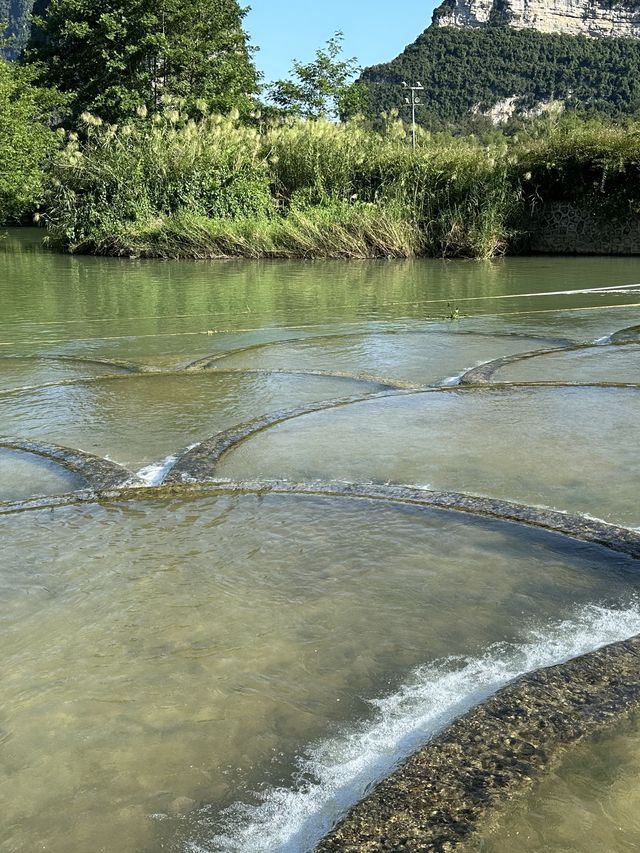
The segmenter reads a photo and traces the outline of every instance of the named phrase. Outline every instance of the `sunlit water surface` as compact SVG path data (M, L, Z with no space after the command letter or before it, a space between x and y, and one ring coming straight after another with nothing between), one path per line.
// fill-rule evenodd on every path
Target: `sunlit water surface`
M300 853L310 848L369 786L449 720L518 675L640 632L637 571L632 560L521 526L382 502L302 496L146 497L1 516L0 850L4 853L43 850L59 853L208 853ZM1 448L3 438L52 442L110 458L158 484L182 451L205 438L270 412L380 392L385 381L402 385L452 385L466 369L493 359L574 342L598 347L520 361L495 372L495 381L637 382L638 344L608 345L612 333L640 324L640 260L631 258L519 258L494 262L166 263L61 256L41 251L38 233L26 229L0 242L0 501L67 492L83 485L62 467L31 454ZM489 388L408 393L331 408L268 428L223 456L217 477L398 481L539 504L637 526L638 391L632 388Z
M640 443L636 432L640 416L640 390L623 388L549 388L457 390L389 397L339 407L299 417L257 434L224 456L218 469L220 475L241 480L255 470L268 479L370 481L415 484L553 507L563 511L588 513L617 523L640 526L640 505L637 498L637 475L640 468ZM366 455L358 450L365 444Z

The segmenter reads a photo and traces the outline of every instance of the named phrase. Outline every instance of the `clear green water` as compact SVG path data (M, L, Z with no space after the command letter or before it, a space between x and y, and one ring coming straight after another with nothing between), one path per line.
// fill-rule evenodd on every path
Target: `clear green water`
M224 851L302 853L377 779L439 726L517 675L640 632L637 567L628 559L521 526L381 502L304 496L149 496L141 487L139 498L1 515L0 608L0 852L133 853ZM450 383L466 369L498 357L569 342L590 343L640 323L640 259L507 259L491 263L442 262L288 263L165 263L59 256L40 250L38 232L22 231L0 242L0 501L69 492L81 484L61 466L2 447L3 436L52 442L110 458L157 484L186 447L275 410L380 392L380 380L433 386ZM266 429L223 456L218 477L257 479L275 477L401 482L541 504L637 527L638 390L575 388L486 389L394 395L329 409ZM598 347L602 360L556 355L530 361L537 381L562 380L588 382L633 373L638 346Z
M398 380L418 385L430 385L442 382L443 378L460 373L468 368L491 359L539 348L544 345L544 340L524 335L511 337L486 334L456 334L432 331L426 344L424 331L415 332L354 334L309 338L300 342L271 343L219 358L212 362L214 366L271 369L317 369L363 373L380 373Z
M0 500L15 501L28 499L36 495L49 496L83 488L83 481L60 466L33 454L16 451L0 447Z
M183 450L195 442L201 441L218 432L276 409L293 407L317 401L370 393L381 389L378 384L326 377L281 375L219 374L206 373L183 376L158 374L126 375L85 383L41 388L0 397L3 430L12 435L37 439L74 447L111 459L135 470Z
M398 690L407 671L451 655L478 656L495 642L524 642L536 626L569 618L587 604L631 609L640 580L629 561L544 534L462 516L346 499L234 496L226 498L125 503L30 513L2 518L2 753L0 799L10 849L99 850L178 849L191 838L213 837L220 828L218 811L267 781L289 783L305 746L352 719L373 717L364 700ZM192 817L174 818L181 798L191 799Z
M581 744L567 755L559 768L549 775L490 832L473 848L484 853L511 853L516 850L526 853L591 853L597 851L624 853L640 849L640 787L637 782L640 771L640 726L637 719L612 731Z

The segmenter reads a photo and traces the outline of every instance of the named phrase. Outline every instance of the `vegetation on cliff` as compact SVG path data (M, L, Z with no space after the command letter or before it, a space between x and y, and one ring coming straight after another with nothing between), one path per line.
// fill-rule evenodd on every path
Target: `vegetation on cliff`
M517 30L506 27L491 27L483 29L432 28L426 30L393 61L366 69L361 76L361 82L366 85L368 97L365 113L372 118L403 106L402 81L420 80L426 88L421 97L424 105L418 111L418 121L432 129L468 122L470 115L490 109L496 102L516 96L522 109L532 108L541 102L563 100L570 107L588 114L598 113L613 117L640 114L640 40L545 34L532 30Z
M0 0L0 56L10 59L16 59L27 44L31 31L31 16L35 0ZM1 30L5 27L4 32Z

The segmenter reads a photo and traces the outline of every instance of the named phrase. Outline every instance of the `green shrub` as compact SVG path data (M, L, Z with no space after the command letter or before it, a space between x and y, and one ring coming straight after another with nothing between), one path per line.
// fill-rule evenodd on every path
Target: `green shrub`
M67 247L81 244L95 232L126 224L167 216L184 209L210 218L237 218L271 214L273 209L267 166L260 153L260 140L257 131L239 123L237 118L208 117L199 122L182 120L177 111L168 111L148 122L142 115L140 121L120 126L103 126L100 120L88 114L82 116L87 130L85 142L73 133L51 167L48 214L53 242Z
M518 229L526 227L526 213L541 203L558 200L580 202L601 213L613 210L620 216L640 213L640 124L629 122L625 127L568 117L544 119L510 139L495 133L487 140L419 132L416 150L409 145L404 125L391 119L377 132L358 122L290 121L258 130L239 123L237 118L208 117L196 123L169 111L162 117L119 127L106 127L88 115L85 141L73 135L52 164L48 212L52 238L58 246L74 251L188 257L246 256L251 257L406 257L418 254L452 257L492 257L517 245Z
M0 58L0 224L20 221L27 215L34 212L42 200L44 189L44 167L47 159L59 144L59 139L49 126L52 116L62 107L62 100L57 92L38 88L32 84L33 75L26 69L12 64Z
M640 213L640 123L630 121L620 126L596 119L585 121L569 116L555 122L543 123L535 135L519 144L518 177L522 180L523 190L531 203L556 201L573 202L586 206L596 214L618 217L635 216Z

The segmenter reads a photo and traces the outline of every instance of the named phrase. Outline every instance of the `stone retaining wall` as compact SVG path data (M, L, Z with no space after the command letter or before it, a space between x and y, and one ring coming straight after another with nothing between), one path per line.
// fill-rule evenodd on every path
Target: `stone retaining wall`
M640 255L640 218L618 221L605 219L586 209L566 203L553 203L537 209L528 226L528 249L534 253L569 254L631 255Z

